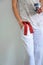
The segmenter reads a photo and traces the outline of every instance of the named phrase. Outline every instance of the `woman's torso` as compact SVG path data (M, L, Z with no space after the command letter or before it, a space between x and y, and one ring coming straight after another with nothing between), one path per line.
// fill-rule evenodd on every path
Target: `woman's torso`
M38 22L39 24L40 18L38 21L38 17L41 16L37 14L34 9L34 3L39 3L39 0L18 0L18 7L19 13L23 20L27 20L31 22L33 26L33 27L38 28L39 28L37 24ZM34 16L35 16L35 17L34 18Z

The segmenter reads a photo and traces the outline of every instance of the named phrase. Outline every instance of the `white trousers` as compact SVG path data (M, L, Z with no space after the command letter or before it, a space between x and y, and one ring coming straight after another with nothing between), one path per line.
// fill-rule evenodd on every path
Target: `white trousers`
M22 28L21 33L21 37L22 39L25 43L26 47L25 47L30 58L29 61L30 59L30 63L28 64L33 65L43 65L43 60L42 62L43 56L43 14L40 14L38 17L37 15L33 17L35 23L35 18L36 20L36 21L40 23L39 28L40 29L34 29L34 34L32 33L30 33L29 27L28 30L28 34L26 35L22 34L24 33L24 27ZM38 21L38 19L39 19L39 20Z
M32 18L35 23L36 21L39 27L38 29L34 29L33 39L34 41L34 46L35 58L35 65L43 65L43 13L41 13L41 14L33 16Z
M43 34L41 30L35 30L33 37L34 39L34 49L35 55L34 53L35 57L35 64L38 65L43 65Z
M26 35L23 34L24 32L23 33L24 27L22 28L21 33L21 37L23 41L24 41L26 46L25 47L27 51L29 58L29 64L27 65L31 64L29 65L35 65L34 52L34 48L33 37L33 33L30 33L29 26L28 27L28 34Z

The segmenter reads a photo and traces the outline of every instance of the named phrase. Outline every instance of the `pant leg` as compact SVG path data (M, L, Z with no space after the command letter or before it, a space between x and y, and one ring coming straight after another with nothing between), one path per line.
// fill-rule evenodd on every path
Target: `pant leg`
M28 42L28 44L29 44L26 49L29 57L30 59L30 65L35 65L34 53L34 46L32 42L33 41ZM28 38L28 40L29 40L29 39Z
M22 40L26 43L25 44L23 44L27 46L25 48L28 54L29 58L29 65L35 65L34 54L34 46L33 37L33 33L30 33L29 28L28 29L28 34L26 35L23 34L23 29L24 31L23 27L21 33L22 31L21 35L22 34L21 36Z
M40 52L40 59L38 63L38 65L41 64L39 65L43 65L43 26L41 26L40 29L41 31L40 42L39 48Z
M35 30L35 32L33 36L34 40L35 53L35 64L38 65L42 65L42 62L43 52L42 48L43 50L43 34L41 30L42 29L38 30L39 29Z

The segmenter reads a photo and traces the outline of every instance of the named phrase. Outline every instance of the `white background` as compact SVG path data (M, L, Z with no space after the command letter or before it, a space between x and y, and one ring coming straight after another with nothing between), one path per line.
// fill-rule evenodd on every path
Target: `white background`
M0 65L24 65L24 60L25 60L27 56L26 51L24 47L24 43L23 45L21 38L20 40L20 28L15 17L14 16L12 9L12 1L10 0L0 0Z

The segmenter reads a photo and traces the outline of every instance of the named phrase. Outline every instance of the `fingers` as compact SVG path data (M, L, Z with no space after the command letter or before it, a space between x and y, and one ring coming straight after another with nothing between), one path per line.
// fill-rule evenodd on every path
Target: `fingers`
M39 9L38 7L37 12L39 15L42 11L42 9L40 8Z
M21 30L24 25L22 21L20 21L19 23L20 29L21 27Z
M24 25L22 22L20 25L21 30Z

